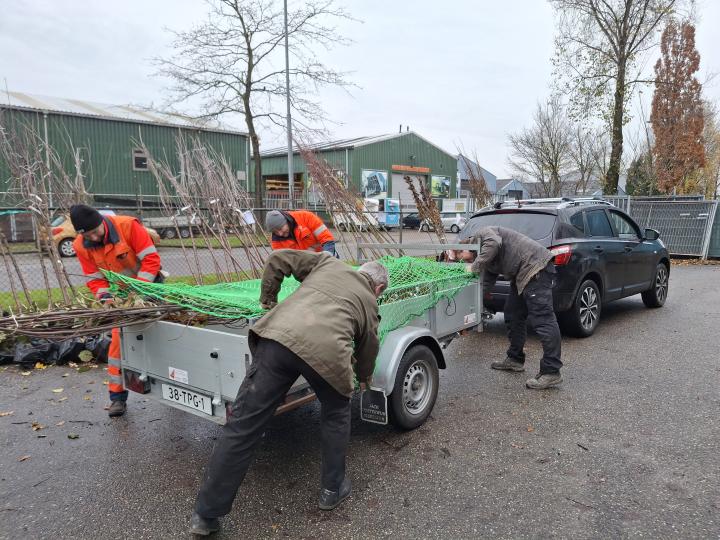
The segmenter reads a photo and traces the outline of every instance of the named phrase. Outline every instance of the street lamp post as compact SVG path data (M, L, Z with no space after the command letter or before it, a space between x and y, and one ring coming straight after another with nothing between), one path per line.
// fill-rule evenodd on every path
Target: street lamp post
M288 160L288 177L289 199L289 208L294 209L294 183L293 160L292 126L291 119L290 90L289 63L288 17L287 0L284 0L284 15L285 37L286 82L286 96L287 130Z

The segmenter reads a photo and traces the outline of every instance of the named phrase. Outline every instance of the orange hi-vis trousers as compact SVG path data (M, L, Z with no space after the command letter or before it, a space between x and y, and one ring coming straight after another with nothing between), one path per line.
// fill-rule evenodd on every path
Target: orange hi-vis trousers
M117 327L112 330L112 337L111 344L108 351L108 368L109 382L108 386L111 400L126 400L128 394L123 385L121 369L121 350L120 331Z

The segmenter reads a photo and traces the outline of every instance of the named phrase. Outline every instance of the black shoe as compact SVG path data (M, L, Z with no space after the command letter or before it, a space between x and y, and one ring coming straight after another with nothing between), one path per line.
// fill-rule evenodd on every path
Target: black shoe
M208 536L216 532L220 529L220 523L218 518L204 518L194 511L191 517L190 532L193 534L201 536Z
M109 408L108 413L109 417L118 417L124 415L126 411L127 407L126 402L122 400L113 400Z
M491 365L492 369L509 371L518 372L522 372L525 370L523 362L520 361L513 358L508 357L503 360L494 361Z
M351 483L347 477L343 481L338 491L333 491L323 488L320 493L319 502L319 508L322 510L333 510L349 496L351 492Z

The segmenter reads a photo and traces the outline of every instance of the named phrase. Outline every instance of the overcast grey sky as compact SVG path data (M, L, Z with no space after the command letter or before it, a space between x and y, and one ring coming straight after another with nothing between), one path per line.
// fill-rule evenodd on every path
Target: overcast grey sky
M360 87L349 96L339 91L327 91L321 96L330 117L342 124L332 128L334 138L394 133L402 123L453 153L460 146L471 152L476 150L482 164L498 176L509 176L507 134L528 125L537 100L547 97L551 80L554 23L552 10L546 0L453 0L442 2L430 0L346 0L340 4L363 23L343 23L343 29L356 43L322 57L331 66L354 72L353 81ZM15 91L119 104L156 104L164 101L167 82L153 76L152 57L167 55L170 38L163 28L185 29L205 15L206 5L200 0L127 0L115 3L73 0L0 0L0 83ZM697 44L701 57L701 80L707 72L720 72L720 0L699 0ZM720 102L720 79L704 89L708 98ZM281 145L283 138L266 133L262 141L265 147ZM243 121L232 118L228 122L244 130ZM649 99L651 88L643 94Z

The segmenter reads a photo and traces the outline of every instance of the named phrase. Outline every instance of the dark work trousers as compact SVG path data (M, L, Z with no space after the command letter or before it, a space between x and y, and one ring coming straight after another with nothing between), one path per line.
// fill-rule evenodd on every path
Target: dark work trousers
M252 363L240 388L232 409L232 413L214 447L196 503L195 511L204 518L220 517L229 513L237 492L249 467L254 451L260 440L266 425L297 378L302 375L312 387L321 403L322 477L322 487L337 492L345 476L345 460L351 425L350 399L337 391L303 360L281 344L271 340L259 338Z
M510 346L507 352L507 356L521 362L525 361L524 347L526 339L526 326L528 321L539 337L543 348L543 355L540 365L540 374L558 373L562 366L561 357L561 336L554 310L552 290L555 278L555 270L551 262L547 267L533 277L520 295L514 282L511 283L511 289L506 301L504 309L504 315Z

